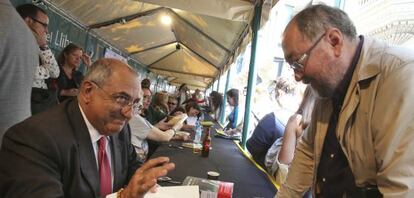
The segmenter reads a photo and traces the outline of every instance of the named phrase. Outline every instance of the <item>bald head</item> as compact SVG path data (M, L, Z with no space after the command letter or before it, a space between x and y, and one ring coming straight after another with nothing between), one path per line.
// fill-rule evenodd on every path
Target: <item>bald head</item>
M306 8L297 14L289 23L286 29L293 25L297 27L299 31L308 39L312 41L315 39L329 28L336 28L341 31L342 34L349 39L352 40L356 39L357 35L355 26L347 14L343 11L337 8L324 5L314 5Z
M134 76L139 77L138 73L125 63L119 60L110 58L103 58L98 60L89 67L88 71L85 76L85 80L93 81L101 85L103 85L107 80L111 78L111 75L113 75L117 74L121 72L131 73Z
M111 135L119 132L131 118L135 110L134 109L140 101L142 96L139 76L133 69L123 62L115 59L109 59L105 58L97 61L90 67L82 83L80 95L79 93L78 100L82 109L90 123L103 135Z

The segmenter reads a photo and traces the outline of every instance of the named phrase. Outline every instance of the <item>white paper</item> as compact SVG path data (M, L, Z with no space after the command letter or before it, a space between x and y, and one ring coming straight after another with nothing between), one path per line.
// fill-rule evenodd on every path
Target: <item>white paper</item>
M157 187L157 192L155 193L148 192L144 197L147 198L199 198L199 186L169 186L167 187Z
M198 118L194 116L190 117L189 116L186 120L188 125L190 125L195 126Z

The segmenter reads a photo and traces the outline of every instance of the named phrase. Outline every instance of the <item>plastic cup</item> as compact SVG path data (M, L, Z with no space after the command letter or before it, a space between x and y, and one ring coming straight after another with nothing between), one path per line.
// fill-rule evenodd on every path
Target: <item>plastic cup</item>
M201 144L194 143L193 146L193 153L197 154L200 153L201 153L202 148Z
M220 173L213 171L208 171L207 174L207 179L214 180L218 180L218 179L220 175Z

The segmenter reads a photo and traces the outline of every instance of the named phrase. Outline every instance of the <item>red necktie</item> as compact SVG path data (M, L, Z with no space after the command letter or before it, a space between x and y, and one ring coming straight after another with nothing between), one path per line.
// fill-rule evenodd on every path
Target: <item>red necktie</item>
M101 196L104 197L112 192L111 181L111 171L109 161L106 152L106 137L101 137L98 142L99 149L98 152L99 171L100 177L100 184Z

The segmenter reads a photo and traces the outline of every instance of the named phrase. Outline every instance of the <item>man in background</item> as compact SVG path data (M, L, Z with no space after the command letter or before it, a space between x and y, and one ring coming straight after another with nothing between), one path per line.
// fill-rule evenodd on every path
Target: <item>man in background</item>
M57 87L52 83L47 83L47 81L51 81L53 77L54 78L58 78L60 70L56 60L52 52L48 47L46 38L48 31L49 19L47 14L44 10L39 7L32 4L24 4L17 7L16 9L32 32L38 44L38 49L34 52L38 53L39 59L36 69L32 86L31 105L32 114L35 114L41 112L58 103L57 96Z

